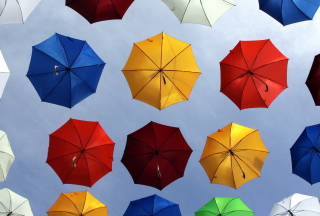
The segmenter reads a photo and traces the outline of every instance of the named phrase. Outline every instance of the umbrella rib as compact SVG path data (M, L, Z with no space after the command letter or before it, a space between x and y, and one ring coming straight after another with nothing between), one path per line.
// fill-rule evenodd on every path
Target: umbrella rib
M258 131L256 128L255 130L242 137L237 143L237 144L233 146L232 150L235 150L236 147L248 136L252 134L253 134L253 133Z
M89 154L86 150L86 154L88 154L93 157L97 159L98 160L108 168L108 170L112 171L112 169L110 167L97 157L93 155L90 153Z
M86 204L88 193L86 193L85 199L83 204L82 209L80 213L83 214L85 212L83 211Z
M207 158L208 157L218 154L222 154L230 152L228 151L220 151L222 152L217 152L210 154L209 155L205 157L200 160L201 161Z
M93 135L97 128L98 124L98 122L96 122L95 128L93 130L90 136L90 137L84 147L84 149L86 149L91 140Z
M151 147L151 146L137 138L130 136L130 138L136 139L136 140L150 148L152 151L156 150Z
M54 158L50 160L45 161L48 162L46 163L51 162L57 159L61 159L62 158L73 154L80 153L80 151L78 152L74 152L67 154Z
M188 48L192 45L191 44L187 44L189 45L187 46L172 58L167 64L162 67L163 69L167 66L175 59L183 52Z
M243 212L247 212L252 213L252 211L242 210L232 210L234 211L230 211L223 215L225 216L231 213L240 211Z
M263 43L263 45L255 57L253 62L249 70L251 71L253 69L253 65L254 66L259 55L268 42L270 42L269 38L268 41L267 39L264 45Z
M10 209L6 208L8 207L6 206L0 201L0 203L4 209L4 210L8 211L6 213L10 212Z
M296 164L300 164L299 163L302 159L303 158L309 154L313 152L312 151L311 148L308 152L301 157L300 158L297 162ZM294 169L293 167L293 173L294 171L295 167Z
M152 63L159 69L160 69L154 61L141 49L138 45L134 44L134 46L135 46L140 49L140 50Z
M171 205L164 208L163 208L157 212L152 215L155 215L165 210L165 209L173 207L173 206L177 206L177 204L173 205Z
M175 128L173 131L162 144L157 150L160 150L166 143L171 137L171 136L179 130L178 128ZM153 131L154 133L155 136L155 131ZM155 139L156 141L156 137L154 137Z
M125 159L122 159L122 161L127 161L125 160L131 159L135 157L146 155L150 154L154 154L154 152L149 152L151 153L143 153L134 155L130 157L126 157Z
M27 199L24 201L14 209L10 212L13 212L14 211L24 204L24 203L30 201Z
M83 154L83 155L85 159L85 161L87 165L88 169L87 168L88 172L89 176L88 174L89 177L89 181L90 185L91 185L91 178L89 166L88 161L86 155L87 154ZM79 158L80 160L80 157ZM70 173L71 175L71 172ZM90 187L91 187L91 186L90 186Z
M79 149L84 149L80 134L76 126L73 121L71 121L73 126L75 129L78 136L79 142L80 140L81 148Z
M39 49L35 46L32 47L35 49L36 49L45 55L54 60L62 65L66 67L65 65L56 59L46 53ZM53 74L53 71L52 72Z
M96 210L97 209L106 208L106 206L100 206L102 207L98 207L94 209L91 209L91 210L84 213L84 215Z
M95 90L82 78L77 74L75 73L71 70L71 72L84 82L93 92L96 92L96 90ZM71 84L71 78L70 80L70 86Z
M250 77L252 80L256 89L258 92L261 99L261 101L262 99L264 104L267 108L268 107L266 103L265 99L263 99L261 94L260 91L259 91L255 81L253 78L253 76L250 76ZM259 77L256 78L260 80L259 81L263 83L264 85L265 83L266 88L266 92L268 89L268 85L264 82L262 80L261 81Z
M51 211L46 213L55 212L60 213L61 212L69 214L78 216L80 214L78 213L70 212L61 210L59 211Z
M15 1L18 3L21 15L22 19L22 23L24 24L24 18L22 12L21 6L19 1L17 0Z
M163 156L164 155L158 154L162 156L161 157L168 161L172 166L173 167L174 167L177 172L178 173L182 176L180 178L185 174L181 173L180 172L173 164L172 164L170 160Z
M189 1L184 12L182 16L182 18L180 22L181 24L183 20L187 10L191 1L192 0L189 0Z
M57 137L53 135L49 135L55 138L59 139L68 143L75 147L77 147L80 151L81 149L81 148L66 140L65 140L62 138Z
M86 41L84 41L82 45L81 49L77 56L74 60L69 66L71 69L72 67L72 66L76 61L79 57L81 53L83 50L84 46L86 43ZM62 43L61 44L63 47Z
M69 197L62 193L62 195L66 197L72 204L75 208L78 213L78 214L82 214L79 212L79 210L75 204ZM72 212L72 214L73 214L73 213Z
M241 40L240 43L240 48L242 56L246 64L247 68L247 70L249 70L250 72L251 68L252 67L249 67L246 59L243 52Z
M86 147L86 150L90 150L96 148L98 148L102 146L109 145L115 145L115 143L113 142L111 143L107 143L99 144L99 146L89 147L91 148Z
M243 96L244 94L244 89L249 78L250 77L246 76L245 84L243 85L243 89L242 89L240 103L240 107L242 107Z
M44 101L52 92L60 83L67 74L66 72L64 75L57 83L46 96L42 99L40 100Z
M7 4L7 0L5 0L5 3L3 9L0 13L0 17L4 11L4 9L5 9Z
M212 27L212 26L209 19L208 18L208 17L203 6L202 1L203 0L200 0L200 3L204 14L210 26Z
M147 164L142 170L141 173L137 176L137 180L134 180L135 183L138 182L142 174L146 168L147 166L154 157L152 157ZM160 186L161 186L161 185L160 184Z
M308 199L312 199L314 197L310 197L308 198L303 200L296 204L296 205L290 208L295 211L296 211L295 209L304 201ZM298 211L302 211L303 210L296 210ZM290 201L291 203L291 198Z
M93 13L92 20L91 18L89 22L92 23L94 22L94 19L95 17L99 6L100 0L98 0L97 7L95 8L95 12Z
M140 205L134 201L131 201L130 203L138 206L144 210L146 212L151 215L153 213L151 213L145 209L142 205Z
M217 168L214 172L211 179L209 180L212 182L214 177L220 166L226 159L229 155L230 154L226 154L226 155L221 161L217 167Z
M169 79L171 81L172 85L176 87L176 89L178 89L181 94L188 100L188 97L184 94L183 93L175 84L165 73L164 71L162 72L166 75L167 79ZM167 99L168 101L169 96Z
M231 202L237 198L238 197L235 197L231 199L224 207L221 212L223 214L224 214L224 210L225 211L227 207L230 203Z
M259 174L254 171L256 170L254 170L244 161L237 155L235 154L236 157L240 160L246 165L247 165L247 167L251 169L256 175L260 177L260 175ZM240 169L241 167L239 163ZM237 163L238 163L238 162L237 161Z
M167 71L179 72L192 73L202 73L199 71L191 71L177 70L164 70Z

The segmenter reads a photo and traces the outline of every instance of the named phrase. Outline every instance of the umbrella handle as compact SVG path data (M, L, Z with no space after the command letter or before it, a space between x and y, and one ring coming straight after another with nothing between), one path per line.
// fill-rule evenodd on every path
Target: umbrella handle
M157 170L158 176L160 179L161 175L160 169L158 163L157 165Z
M75 162L76 157L77 156L73 157L72 162L72 166L75 167L76 167L76 163Z
M166 75L162 74L164 84L166 84L166 81L165 76Z
M59 69L59 66L54 66L54 71L53 69L54 75L58 75L57 70L58 67Z
M254 76L262 82L266 87L265 92L268 92L269 88L268 90L268 84L265 82L260 78L254 74Z

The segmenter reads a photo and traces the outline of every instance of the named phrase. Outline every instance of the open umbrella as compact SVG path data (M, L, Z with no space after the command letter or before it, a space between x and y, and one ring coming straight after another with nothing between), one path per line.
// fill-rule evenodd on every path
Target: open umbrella
M69 215L78 216L82 216L86 215L91 216L108 216L107 210L107 206L106 206L98 200L87 191L80 191L82 192L62 193L61 194L52 207L47 211L47 215L50 216L71 216Z
M319 95L320 87L320 54L316 55L318 56L315 56L313 63L306 81L306 84L313 98L314 102L316 106L320 106L320 93Z
M0 24L24 23L33 10L38 4L41 0L27 0L29 1L23 0L1 0L0 3Z
M4 89L10 74L10 72L3 57L1 50L0 52L0 99L1 99Z
M153 195L144 198L132 201L130 203L128 207L123 216L175 216L181 216L181 211L180 213L179 205L161 197L157 195Z
M119 0L115 1L111 0L101 0L97 1L91 0L66 0L66 5L74 10L78 13L82 15L88 22L92 24L93 23L107 20L118 19L122 19L125 13L130 6L134 0Z
M270 216L319 216L320 214L320 208L319 201L317 197L308 196L296 193L291 196L282 200L274 205L271 211Z
M70 108L72 107L90 95L96 92L96 89L105 64L90 47L87 42L58 34L54 34L53 36L41 43L33 47L31 60L27 76L35 88L42 101L59 105Z
M273 101L283 90L287 88L287 67L288 59L274 46L270 40L260 40L258 41L240 41L220 63L221 73L221 87L220 91L233 101L240 109L263 107L268 107Z
M179 128L159 124L154 122L151 122L143 127L127 136L127 141L124 153L121 162L125 165L132 177L135 184L140 184L154 187L161 190L172 182L179 178L183 177L185 168L192 151L180 132Z
M174 13L181 23L193 23L205 25L212 26L215 21L227 11L235 5L234 0L222 0L208 1L186 0L162 0L170 9Z
M303 131L299 137L290 149L291 154L292 166L292 172L305 180L311 184L315 183L320 182L320 174L318 168L320 165L320 124L308 126Z
M105 132L98 122L85 121L73 119L70 119L61 127L50 135L49 147L47 160L46 162L50 165L60 178L64 184L76 184L90 187L101 178L112 170L113 153L115 144Z
M144 102L161 110L176 103L187 100L198 77L201 73L197 65L191 49L191 45L183 42L171 37L164 33L162 33L153 37L134 44L128 60L125 66L122 70L130 87L133 98Z
M231 187L236 188L253 179L260 176L261 170L264 162L269 152L264 145L258 130L246 127L233 123L228 125L207 137L207 139L200 161L209 178L211 183L222 184Z
M310 20L312 20L320 5L320 2L317 0L301 0L297 1L293 0L259 0L259 8L266 13L272 17L284 26L295 23Z
M28 199L25 198L15 193L7 188L5 188L0 190L0 215L13 216L33 216L33 215Z
M12 164L15 159L14 155L10 146L10 144L6 133L5 132L0 130L0 180L1 182L5 181L10 168Z
M234 216L253 216L254 212L238 197L216 197L210 200L210 201L197 211L195 212L195 216L207 216L211 215L218 216Z

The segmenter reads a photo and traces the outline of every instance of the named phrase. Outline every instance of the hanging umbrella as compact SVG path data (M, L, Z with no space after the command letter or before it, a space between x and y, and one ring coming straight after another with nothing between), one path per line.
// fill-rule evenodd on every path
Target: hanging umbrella
M176 103L187 100L198 77L201 73L197 65L192 52L191 45L180 41L171 37L164 33L161 33L151 38L134 44L132 51L126 64L122 71L123 71L131 90L133 98L142 101L161 110Z
M128 207L123 216L156 216L181 216L181 211L180 213L179 205L161 197L157 195L153 195L144 198L132 201L130 203Z
M226 216L230 215L241 216L253 216L254 212L238 197L216 197L210 200L210 201L197 211L195 212L195 216L207 216L211 215L220 216Z
M0 181L3 182L5 181L10 168L12 164L15 159L14 155L10 146L10 144L6 133L0 130Z
M7 188L5 188L0 190L0 215L13 216L33 216L33 215L28 199L25 198L15 193Z
M320 124L316 124L318 125L309 126L305 128L299 137L290 149L291 154L292 166L292 172L305 180L311 184L315 183L320 182L320 174L318 170L320 163L320 141L319 136L320 138Z
M319 201L317 197L308 196L296 193L290 197L286 198L279 202L274 205L271 211L270 216L319 216L320 214L320 208Z
M306 82L306 84L313 98L314 102L316 106L320 106L320 93L319 95L320 87L320 54L316 56L315 57L312 66L307 79Z
M71 216L69 215L78 216L82 216L86 215L91 216L108 216L107 210L107 206L106 206L98 200L87 191L80 191L82 192L62 193L61 194L52 207L47 211L47 215L50 216Z
M221 87L220 91L226 95L231 100L241 109L261 107L268 107L273 101L283 90L287 88L287 67L288 59L274 46L270 40L261 40L257 41L240 41L220 63L221 73Z
M180 1L182 0L162 0L170 9L174 13L181 23L193 23L205 25L212 26L215 21L227 11L235 5L234 0L222 0L206 1L186 0Z
M246 127L233 123L228 125L207 137L207 139L200 161L209 178L211 183L220 184L235 188L239 187L245 183L255 178L260 176L261 170L264 162L269 152L264 145L258 130Z
M1 99L4 89L10 74L10 72L3 57L1 50L0 52L0 99Z
M154 187L161 190L172 182L179 178L183 177L185 168L192 151L192 150L186 142L178 128L159 124L154 122L151 122L143 127L127 136L127 141L124 153L121 162L125 165L132 177L135 184L140 184Z
M38 4L41 0L27 0L29 1L21 0L3 0L1 1L0 2L0 24L24 23L25 22L27 18Z
M298 1L290 0L259 0L259 8L266 13L272 17L284 26L295 23L310 20L312 20L320 5L319 1L317 0L302 0Z
M112 170L113 153L115 144L105 132L98 122L85 121L73 119L70 119L61 127L50 135L49 147L47 161L46 161L54 170L64 184L76 184L90 187L101 178Z
M88 44L84 41L68 37L58 34L54 34L53 36L41 43L33 47L31 60L27 76L35 88L42 101L59 105L70 108L95 92L103 69L105 64L95 53Z
M125 13L130 6L133 2L133 0L116 0L118 1L106 0L93 1L91 0L66 0L66 6L70 7L71 8L84 17L88 22L92 24L93 23L107 20L118 19L122 19Z

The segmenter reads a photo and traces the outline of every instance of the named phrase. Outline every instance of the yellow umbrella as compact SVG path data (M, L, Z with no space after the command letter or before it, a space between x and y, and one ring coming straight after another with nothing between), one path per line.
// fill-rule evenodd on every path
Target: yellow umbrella
M63 193L62 193L54 204L47 212L48 216L68 216L72 215L77 216L106 216L108 215L107 211L107 207L94 197L88 192L86 191L81 191L83 192Z
M207 140L201 157L200 162L207 174L212 184L213 183L220 184L235 188L239 187L245 183L255 178L260 176L261 170L264 162L269 152L264 145L258 130L246 127L233 123L230 124L207 137Z
M160 110L179 102L187 100L198 77L201 73L195 60L190 44L185 43L167 35L166 33L161 33L153 37L134 44L130 55L126 64L122 70L126 78L131 90L133 98L139 100L157 108Z

